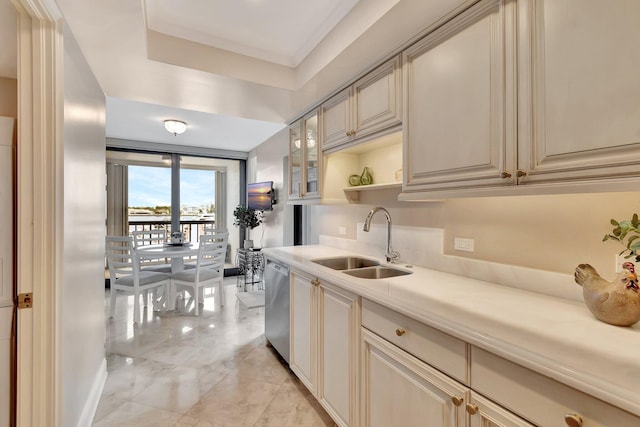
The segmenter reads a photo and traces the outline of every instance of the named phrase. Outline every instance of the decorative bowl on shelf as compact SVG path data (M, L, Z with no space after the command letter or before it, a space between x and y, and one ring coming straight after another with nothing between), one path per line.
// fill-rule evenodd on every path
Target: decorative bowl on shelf
M357 186L361 185L361 179L360 175L354 174L349 177L349 185L352 186Z

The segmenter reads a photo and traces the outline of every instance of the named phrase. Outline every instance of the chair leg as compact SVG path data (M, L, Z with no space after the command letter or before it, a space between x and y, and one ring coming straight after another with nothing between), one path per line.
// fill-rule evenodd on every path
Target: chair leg
M138 322L140 318L140 293L138 292L134 292L134 317L133 319L134 323L138 323Z
M220 307L222 307L224 306L225 296L224 285L224 281L220 281L218 285L218 291L220 303Z
M116 293L115 286L112 285L110 291L110 318L113 318L115 311L116 297Z
M199 314L200 293L202 289L196 286L193 290L193 295L195 310L195 316L198 316Z
M147 290L145 290L143 294L143 306L146 308L148 305L148 299L149 291ZM154 294L155 296L155 292L154 290Z

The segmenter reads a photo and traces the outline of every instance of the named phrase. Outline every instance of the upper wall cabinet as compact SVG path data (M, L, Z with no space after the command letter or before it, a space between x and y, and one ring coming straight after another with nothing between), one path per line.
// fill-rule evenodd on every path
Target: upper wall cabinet
M316 110L307 115L303 118L290 125L289 168L289 200L300 202L304 200L316 200L320 198L321 190L321 177L322 157L319 150L318 123L318 111Z
M640 40L640 2L608 2L604 0L517 0L482 0L404 52L404 171L402 201L450 197L507 194L536 194L555 192L635 190L640 176L640 79L636 76L640 65L640 52L637 47Z
M515 87L514 78L515 62L513 45L514 7L497 0L482 0L426 37L403 53L405 107L404 111L403 160L404 170L403 191L455 189L475 186L513 184L513 177L508 171L513 169L516 160L515 143Z
M640 69L640 1L574 0L519 0L519 61L520 65L518 158L522 184L558 181L599 180L603 178L640 177L640 79L637 74Z
M402 81L400 67L400 56L385 63L324 103L321 107L322 149L326 150L392 127L401 123L402 115Z

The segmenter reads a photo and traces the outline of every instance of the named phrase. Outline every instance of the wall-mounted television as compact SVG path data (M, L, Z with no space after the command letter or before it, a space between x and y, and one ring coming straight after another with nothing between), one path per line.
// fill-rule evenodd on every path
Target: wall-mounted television
M249 209L262 210L260 211L268 210L272 210L275 203L275 194L272 181L268 181L264 182L250 183L247 186L247 206Z

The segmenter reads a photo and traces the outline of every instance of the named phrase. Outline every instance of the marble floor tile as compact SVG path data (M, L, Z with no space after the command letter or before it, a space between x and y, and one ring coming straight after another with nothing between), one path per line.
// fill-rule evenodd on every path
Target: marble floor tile
M97 427L173 427L183 415L131 402L126 402L116 410L112 412L101 420L93 425Z
M228 375L208 392L187 414L193 418L211 421L215 426L236 427L253 426L277 392L280 386L259 381L250 380L231 375Z
M160 312L144 311L144 320L134 327L132 320L133 301L130 297L118 295L115 317L107 321L107 362L108 376L94 420L94 426L191 426L195 427L254 426L292 426L300 427L333 426L331 419L273 349L267 347L264 337L264 308L247 309L236 300L236 278L225 278L225 300L222 309L215 299L215 293L206 295L200 317L181 311ZM109 313L109 291L105 297L105 311Z
M330 426L335 426L335 424L317 401L300 381L294 378L288 378L283 384L274 398L271 403L265 410L254 426L267 427Z

